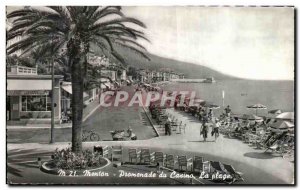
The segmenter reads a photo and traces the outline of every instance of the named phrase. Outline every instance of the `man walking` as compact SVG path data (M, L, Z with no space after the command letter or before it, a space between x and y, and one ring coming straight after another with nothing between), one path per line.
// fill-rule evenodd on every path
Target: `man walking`
M213 126L211 134L211 136L215 136L215 143L219 135L219 128L221 124L220 123L218 119L216 119L214 123L213 121Z
M229 104L224 110L227 117L230 117L231 111Z
M207 121L208 123L207 116L205 116L203 117L202 126L200 132L200 136L202 133L204 141L205 143L206 141L208 130Z
M165 124L165 135L169 135L170 137L171 133L171 124L169 118Z

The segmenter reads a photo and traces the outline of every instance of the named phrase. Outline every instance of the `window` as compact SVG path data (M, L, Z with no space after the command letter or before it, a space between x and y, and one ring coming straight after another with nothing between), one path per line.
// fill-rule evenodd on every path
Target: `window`
M47 102L47 106L46 109L47 107L47 111L51 111L51 100L50 96L45 96L47 97L46 102Z
M22 111L51 111L51 100L49 96L22 96Z

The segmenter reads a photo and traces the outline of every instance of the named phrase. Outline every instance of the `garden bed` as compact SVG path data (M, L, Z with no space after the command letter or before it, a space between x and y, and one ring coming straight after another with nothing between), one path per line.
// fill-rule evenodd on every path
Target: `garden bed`
M106 158L102 157L101 153L97 152L93 152L89 150L86 150L76 154L72 152L71 153L70 148L60 150L56 149L54 153L51 157L51 160L48 161L43 163L40 168L43 172L56 175L65 176L80 176L84 175L88 172L100 170L110 164L110 161Z

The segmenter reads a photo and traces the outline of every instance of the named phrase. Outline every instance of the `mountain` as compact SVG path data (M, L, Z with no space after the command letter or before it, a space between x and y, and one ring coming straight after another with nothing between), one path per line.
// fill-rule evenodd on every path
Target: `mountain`
M122 55L126 62L126 65L137 68L138 69L143 69L158 70L162 68L169 68L174 71L178 73L183 73L187 79L188 78L200 79L202 78L213 77L218 80L219 79L231 79L235 78L235 77L223 74L219 72L204 66L186 62L174 60L172 59L162 57L148 53L146 53L149 58L151 59L150 61L144 58L140 55L134 52L127 49L116 46L115 48L118 52L121 56ZM93 49L96 55L101 55L99 50L95 50L98 48Z

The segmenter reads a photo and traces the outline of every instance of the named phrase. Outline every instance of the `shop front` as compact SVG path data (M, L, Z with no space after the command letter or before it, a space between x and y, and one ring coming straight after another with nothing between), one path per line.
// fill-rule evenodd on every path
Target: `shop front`
M51 113L52 81L50 75L7 75L7 109L6 107L7 115L7 120L14 121L26 120L39 122L46 123L50 123ZM61 115L60 86L60 80L63 76L55 76L55 85L53 93L54 109L54 117L56 123L60 122Z

